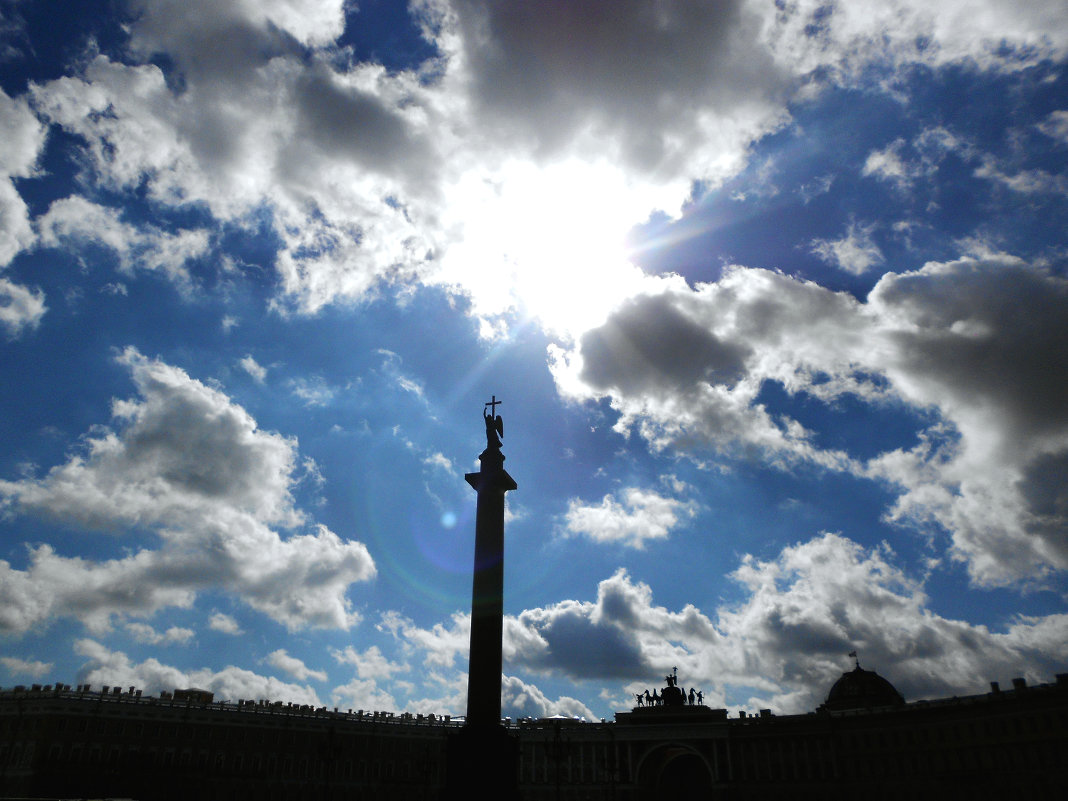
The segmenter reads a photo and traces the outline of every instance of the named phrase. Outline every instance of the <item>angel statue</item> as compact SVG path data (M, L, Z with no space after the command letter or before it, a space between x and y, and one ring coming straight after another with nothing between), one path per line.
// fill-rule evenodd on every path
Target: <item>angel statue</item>
M491 401L485 404L489 411L484 410L484 419L486 427L487 443L487 448L492 449L499 449L502 444L500 438L503 434L503 420L501 416L495 414L495 407L501 403L501 401L497 401L494 395Z

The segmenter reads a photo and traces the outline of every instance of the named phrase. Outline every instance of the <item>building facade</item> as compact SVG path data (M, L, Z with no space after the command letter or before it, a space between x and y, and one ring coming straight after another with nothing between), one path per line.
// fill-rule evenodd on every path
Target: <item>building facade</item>
M701 706L645 707L617 714L614 722L588 723L565 719L523 720L507 725L518 746L518 795L531 801L574 799L637 801L648 799L852 799L997 798L1062 799L1068 797L1068 674L1059 675L1055 683L1027 686L1023 681L979 695L909 703L870 691L872 682L855 672L845 674L818 711L800 715L735 715ZM435 799L446 785L448 738L460 725L448 718L319 708L261 701L218 702L196 690L145 697L137 689L39 686L0 690L0 798L130 798L145 801L179 799Z

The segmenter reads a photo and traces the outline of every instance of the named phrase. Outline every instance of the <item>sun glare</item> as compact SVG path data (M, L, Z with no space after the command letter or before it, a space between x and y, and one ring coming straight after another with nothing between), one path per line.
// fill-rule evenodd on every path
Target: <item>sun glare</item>
M628 185L619 171L610 167L571 162L547 167L515 163L490 179L468 175L461 184L451 211L462 216L462 241L451 247L444 261L449 281L467 287L477 314L491 316L514 311L558 336L573 337L599 324L618 303L637 293L647 277L628 260L624 238L631 227L644 219L651 207L640 191Z

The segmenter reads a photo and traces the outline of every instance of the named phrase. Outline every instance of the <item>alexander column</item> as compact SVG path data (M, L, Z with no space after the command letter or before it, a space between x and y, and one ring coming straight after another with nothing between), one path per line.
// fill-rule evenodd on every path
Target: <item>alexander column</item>
M477 491L474 567L472 598L467 719L465 727L449 738L446 799L477 798L485 791L494 799L512 798L516 796L518 751L516 740L501 725L501 687L502 665L505 492L517 489L516 483L504 469L500 438L503 434L503 420L496 413L496 406L501 404L494 395L483 411L488 446L480 456L480 472L465 474L465 480Z
M504 469L500 438L503 434L503 419L496 414L496 406L501 404L494 395L483 411L488 446L480 456L480 472L465 474L465 480L477 491L475 548L472 598L467 721L469 725L499 725L501 716L504 556L504 524L505 492L517 489L516 483Z

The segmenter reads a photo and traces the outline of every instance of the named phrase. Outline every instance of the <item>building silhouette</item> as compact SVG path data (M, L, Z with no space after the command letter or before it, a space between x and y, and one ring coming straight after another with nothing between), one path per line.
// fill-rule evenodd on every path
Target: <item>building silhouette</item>
M906 703L888 681L858 666L833 684L825 703L807 715L735 714L699 705L640 707L617 713L613 721L587 722L561 718L523 719L505 725L520 747L515 780L520 799L592 799L635 801L647 799L892 799L1003 798L1056 799L1068 798L1068 674L1059 674L1054 683L1029 686L1020 678L1003 691L995 682L985 694ZM279 799L436 799L446 790L448 737L461 725L447 716L328 709L259 700L217 701L208 692L192 690L148 696L133 688L35 685L0 690L0 798L129 798L143 801Z

